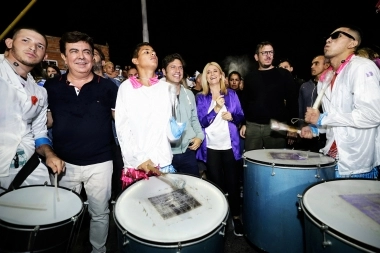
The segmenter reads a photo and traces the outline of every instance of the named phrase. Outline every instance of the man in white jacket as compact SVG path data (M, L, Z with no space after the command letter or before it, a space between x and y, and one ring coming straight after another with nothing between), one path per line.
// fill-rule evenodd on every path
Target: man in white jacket
M11 38L7 38L5 41L8 51L5 56L0 55L0 93L2 97L2 101L0 104L0 185L2 190L6 190L25 164L31 158L35 151L39 154L46 157L46 164L56 173L61 173L65 165L63 161L55 155L51 147L51 142L47 135L46 121L47 103L47 94L45 89L37 85L30 73L31 70L44 59L46 53L47 41L45 36L33 29L17 29ZM48 171L45 165L40 163L26 179L21 185L31 185L42 184L46 182L50 182Z
M360 30L350 27L341 27L331 33L324 48L325 57L329 59L331 65L320 78L318 85L319 94L322 88L329 84L322 98L322 105L325 113L320 114L318 109L308 108L304 118L313 125L302 128L301 137L310 138L325 130L327 139L326 145L321 152L337 159L338 163L337 177L377 178L380 159L380 71L372 61L353 55L361 41Z

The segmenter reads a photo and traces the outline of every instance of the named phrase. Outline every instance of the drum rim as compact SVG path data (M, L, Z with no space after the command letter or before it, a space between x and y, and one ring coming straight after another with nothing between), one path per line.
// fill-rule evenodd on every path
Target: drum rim
M124 228L117 219L116 214L116 205L117 201L122 194L126 190L134 184L145 179L140 179L127 186L127 187L120 192L115 200L112 213L113 213L113 217L118 229L122 232L126 232L127 233L122 235L132 237L135 241L142 242L146 245L162 245L163 248L168 247L173 248L178 246L179 241L167 242L160 242L144 239L135 235ZM207 179L190 174L186 173L171 173L176 174L189 176L197 178L197 179L205 181L211 184L219 190L226 199L227 205L227 211L225 216L220 224L216 226L213 230L201 236L189 240L185 240L180 242L182 246L186 245L191 245L195 242L199 242L204 240L210 237L215 233L221 228L226 225L229 216L230 210L229 204L226 196L223 190L214 183ZM154 176L148 176L151 177L156 177Z
M68 224L72 222L72 218L75 217L79 217L83 214L85 206L84 203L83 198L76 192L71 189L67 188L68 187L57 186L57 188L60 188L69 191L73 193L78 196L80 200L82 205L81 208L78 213L71 217L61 221L53 223L43 225L28 225L16 224L5 221L4 220L0 218L0 225L1 227L10 228L15 228L20 231L34 231L34 229L38 226L39 226L39 230L49 230L56 227L60 227ZM29 185L20 187L9 191L3 192L0 194L0 198L1 197L6 194L20 189L34 187L55 187L54 185L50 185L41 184L37 185Z
M335 161L328 163L320 164L320 166L319 166L316 164L311 165L305 164L286 164L276 163L270 162L260 161L250 158L244 156L244 159L250 162L257 164L264 165L268 165L278 168L301 168L299 169L306 168L324 168L328 167L335 166L337 162ZM282 167L279 167L280 166Z
M304 213L310 221L311 222L321 228L321 224L325 224L319 219L309 212L304 204L304 197L307 191L311 189L313 187L320 184L325 183L336 181L353 181L351 180L360 181L376 181L378 180L363 178L335 178L337 179L324 180L313 184L309 186L303 191L300 203L302 209ZM330 226L326 226L329 228L325 231L336 239L349 242L353 247L363 250L367 250L370 252L375 252L379 250L380 249L376 247L363 242L344 234L341 232Z

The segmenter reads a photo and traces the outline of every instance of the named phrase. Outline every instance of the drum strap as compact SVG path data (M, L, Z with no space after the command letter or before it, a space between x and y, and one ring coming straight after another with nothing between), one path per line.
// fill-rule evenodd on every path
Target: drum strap
M22 168L20 170L17 174L12 182L9 187L8 190L9 191L19 188L20 186L25 180L34 170L38 165L39 165L40 161L36 152L35 152Z

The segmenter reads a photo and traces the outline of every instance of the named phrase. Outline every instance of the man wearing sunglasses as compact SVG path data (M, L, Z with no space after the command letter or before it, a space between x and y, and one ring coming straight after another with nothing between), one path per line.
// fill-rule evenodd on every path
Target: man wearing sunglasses
M380 159L380 71L373 62L365 58L359 57L354 54L361 42L361 35L358 29L351 27L340 27L330 34L324 48L325 57L329 59L331 65L322 75L318 83L318 93L323 87L327 87L322 99L323 115L317 109L307 108L304 120L312 124L302 129L301 137L308 138L326 131L326 146L321 150L325 154L338 159L336 177L341 178L349 177L362 178L377 178Z

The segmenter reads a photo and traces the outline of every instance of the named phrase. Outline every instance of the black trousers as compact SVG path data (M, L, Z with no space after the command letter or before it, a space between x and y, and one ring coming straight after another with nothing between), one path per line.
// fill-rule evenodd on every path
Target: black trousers
M238 163L234 157L232 149L226 150L214 150L207 148L207 179L209 180L219 187L224 193L228 193L228 201L230 208L232 216L240 216L239 188Z

